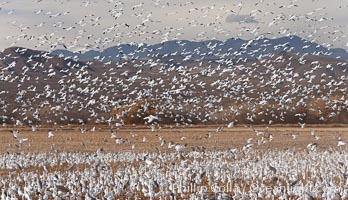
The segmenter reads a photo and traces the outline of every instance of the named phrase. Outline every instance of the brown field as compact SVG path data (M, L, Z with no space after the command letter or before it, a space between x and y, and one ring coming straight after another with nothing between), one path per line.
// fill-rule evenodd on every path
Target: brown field
M265 132L266 139L271 134L274 139L262 145L258 145L257 142L263 136L256 136L255 132L249 127L245 126L239 126L231 128L226 127L220 132L216 132L217 126L199 126L180 128L176 127L172 128L168 127L163 127L152 132L150 128L143 126L131 126L123 127L117 130L117 138L122 138L127 139L127 142L120 144L115 144L115 139L111 139L111 133L110 128L103 126L97 127L95 132L89 130L93 127L83 126L87 131L81 134L80 127L74 126L46 127L39 127L36 132L32 132L30 127L4 127L0 129L0 150L2 153L7 152L45 152L56 151L60 152L64 151L71 152L92 152L101 148L105 151L110 151L114 152L123 151L133 151L137 152L146 151L175 151L173 148L168 150L168 142L172 141L176 144L187 144L186 150L191 150L197 147L203 147L208 150L223 150L235 148L239 148L246 144L247 138L253 138L254 148L261 149L278 149L297 148L302 149L306 148L309 143L314 142L318 143L318 149L323 149L336 148L339 135L343 140L348 141L348 126L341 125L333 127L313 126L308 125L304 129L294 126L270 126L267 131L264 126L255 127L256 130ZM20 145L13 137L10 130L20 130L20 137L29 139ZM167 142L164 146L160 146L160 141L156 134L160 134ZM49 130L53 130L55 136L49 139L47 133ZM315 135L319 136L320 140L315 140L311 134L311 130L315 130ZM299 132L299 136L294 140L291 135ZM214 133L212 137L207 137L209 132ZM133 138L130 133L138 135ZM146 137L146 142L142 142L144 137ZM132 144L136 147L132 150ZM345 146L340 148L346 148Z
M16 152L20 153L35 152L60 152L64 151L71 152L94 152L102 148L105 152L135 151L133 152L152 151L172 152L176 149L168 149L168 141L172 141L176 144L187 144L187 151L199 147L203 147L208 150L226 150L234 148L239 148L245 145L247 139L252 138L254 144L253 148L262 150L271 149L282 150L295 148L299 150L307 149L307 144L314 142L318 143L319 150L327 150L334 149L347 150L347 146L337 147L338 136L348 142L348 127L343 125L331 127L308 126L302 129L297 126L270 126L267 131L263 126L253 127L259 131L263 131L266 138L272 135L274 140L269 141L262 145L258 145L257 142L263 136L257 136L251 127L243 126L239 126L231 128L225 128L220 132L216 132L217 126L200 126L180 128L163 127L152 132L150 128L144 127L129 126L120 128L117 132L117 137L126 139L130 141L122 144L116 144L115 139L111 139L111 132L109 128L105 126L96 127L96 131L90 131L92 127L88 126L82 127L89 130L81 134L80 127L75 126L47 127L39 127L36 132L32 132L30 127L16 127L15 130L20 130L20 137L29 139L21 145L14 139L10 131L15 129L12 127L4 127L0 129L0 150L2 155L8 152ZM28 168L17 167L9 169L0 169L0 177L5 178L11 176L17 176L23 173L30 173L41 174L45 173L43 167L30 167ZM51 166L47 166L48 172L70 172L87 170L93 166L82 164L72 165L72 167L67 163ZM107 165L112 169L123 169L144 164L143 161L129 163L123 162L108 163ZM250 189L249 183L242 179L238 179L233 184L246 186L246 189ZM268 188L272 188L277 187L277 182L270 179L265 182ZM116 197L119 199L134 199L134 195L129 197L125 191L120 195ZM306 172L307 180L303 179L303 183L307 183L308 180L318 180L316 177L312 177L310 172ZM160 134L167 142L164 146L160 146L160 142L157 134ZM54 130L55 137L48 139L47 134L48 130ZM202 184L208 188L212 187L204 177ZM311 130L315 130L315 135L321 138L316 141L311 134ZM149 199L144 197L142 193L138 191L137 197L141 199ZM179 157L178 160L170 161L170 164L181 164ZM298 132L298 138L294 140L291 135ZM207 136L209 132L214 132L213 136L209 138ZM213 192L209 189L208 194L214 196ZM147 137L147 141L143 143L143 137ZM281 180L282 184L286 185L285 180ZM130 133L138 135L133 138ZM131 148L132 144L136 145L135 149ZM177 199L188 199L178 196ZM290 198L298 198L296 195ZM98 197L102 198L102 193ZM186 137L185 139L181 140L182 137ZM34 199L38 197L33 195ZM263 151L267 154L268 151ZM231 195L236 194L232 192Z

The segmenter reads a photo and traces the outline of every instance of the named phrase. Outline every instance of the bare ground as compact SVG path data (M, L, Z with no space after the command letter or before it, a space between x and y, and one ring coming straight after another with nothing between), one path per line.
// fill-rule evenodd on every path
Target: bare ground
M123 151L133 151L137 152L146 151L176 151L173 149L168 149L168 142L171 141L176 144L187 144L186 150L190 150L194 148L203 147L208 150L227 150L244 146L249 138L253 138L254 148L259 149L277 149L281 150L289 148L306 149L309 143L316 142L320 150L341 149L347 150L346 145L342 147L337 147L338 136L348 142L348 127L343 126L335 127L329 127L309 126L303 128L288 126L272 126L267 129L264 127L254 127L254 130L246 126L241 126L230 128L225 128L220 132L216 132L218 126L200 127L173 128L165 127L153 131L149 128L145 127L123 127L116 131L117 138L123 138L129 141L122 144L116 144L115 139L111 139L111 130L104 126L96 127L96 131L90 131L93 127L82 127L88 130L84 133L81 133L80 127L72 126L67 126L63 127L44 127L38 128L37 132L32 132L30 127L15 128L21 132L19 137L29 139L21 145L13 137L10 131L15 129L10 127L5 127L0 130L0 153L13 152L21 153L26 152L48 152L52 151L57 152L65 151L74 152L93 152L101 148L105 151L110 151L114 152ZM25 172L33 172L38 174L42 174L43 168L22 168L4 169L0 170L0 178ZM49 171L83 170L86 166L82 165L76 165L73 169L69 169L68 163L63 165L48 166ZM255 130L264 132L263 137L268 138L271 134L273 137L272 141L266 139L266 143L259 146L257 141L261 139L262 135L256 136ZM129 163L121 163L110 163L110 167L116 169L119 167L125 168L125 165L129 166ZM159 133L167 142L165 145L161 146L158 136ZM55 135L53 138L48 138L47 132L52 129ZM314 134L320 138L315 140L311 133L314 129ZM293 140L292 133L298 133L298 137ZM124 193L119 199L128 199ZM268 186L272 188L275 183L271 181ZM203 184L209 188L206 179ZM238 180L239 185L245 182ZM143 199L147 199L140 194L138 195ZM133 149L131 148L132 144L137 146ZM214 134L209 138L209 132ZM142 142L144 137L146 137L146 142ZM132 163L133 166L138 163Z
M264 127L255 127L255 130L264 132L263 136L265 139L266 143L262 145L258 145L258 140L261 140L262 135L257 136L252 128L245 126L241 126L230 128L225 127L221 132L216 132L217 126L200 126L180 128L176 127L172 128L166 127L152 131L149 127L141 126L136 127L134 126L122 127L118 130L114 129L118 138L123 138L126 142L120 144L116 144L115 139L111 139L111 131L109 127L103 126L96 127L95 132L91 131L92 127L82 126L39 127L36 132L32 132L30 127L4 127L0 129L0 150L2 153L9 152L47 152L51 151L86 152L92 152L101 148L105 151L110 151L114 152L121 151L175 151L173 148L168 150L168 142L171 141L175 144L187 144L186 151L203 147L208 150L223 150L242 147L246 144L247 139L252 138L253 148L262 149L278 149L295 148L302 149L307 148L307 145L314 142L318 144L318 149L323 149L337 148L338 137L341 137L344 141L348 141L348 126L342 126L336 127L331 127L309 126L303 128L288 126L272 126L267 129ZM12 137L11 130L20 130L20 137L29 139L22 144ZM161 143L159 139L158 134L162 136L167 143L160 147ZM48 138L48 130L54 131L54 138ZM310 133L314 130L319 139L317 141ZM294 140L291 134L298 133L298 137ZM81 133L81 128L86 129L86 133ZM270 135L274 138L269 142ZM212 133L210 138L208 132ZM346 145L340 148L346 148ZM144 137L147 139L143 142ZM132 150L132 145L135 146Z

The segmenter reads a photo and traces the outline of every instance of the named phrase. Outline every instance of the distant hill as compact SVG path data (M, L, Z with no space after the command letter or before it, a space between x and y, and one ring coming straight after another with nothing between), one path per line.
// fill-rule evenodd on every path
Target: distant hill
M214 59L215 53L210 53L198 59L193 59L196 55L173 54L167 57L147 55L137 59L113 61L106 63L99 60L91 61L69 57L55 55L51 53L18 47L11 47L0 53L0 122L6 123L29 124L112 123L122 120L126 123L144 123L144 117L150 114L158 116L161 123L177 124L227 123L231 121L238 123L295 123L299 122L314 123L348 123L348 76L347 63L342 59L333 58L331 54L326 56L287 51L283 47L275 50L267 56L262 56L257 59L248 59L237 62L245 53L235 55L235 59L228 59L228 52L224 59ZM165 43L159 51L169 53L173 45L183 50L179 52L191 52L203 43L188 42L182 45L175 41ZM263 46L266 39L253 41L246 51L250 52L257 46L261 46L267 50L257 50L265 53L276 47ZM214 52L218 51L223 55L221 42L215 41L204 45ZM224 45L239 42L242 46L246 41L238 40L227 40ZM285 44L286 38L273 40L274 44ZM306 52L311 46L302 50L295 46L287 46L291 49ZM304 43L297 37L293 37L295 44ZM135 47L130 45L127 55Z
M152 45L148 44L123 44L105 49L100 51L91 50L81 54L79 53L74 53L67 50L55 50L50 53L54 55L62 55L66 57L75 57L81 60L89 61L94 60L99 60L104 62L124 60L127 59L140 59L148 57L169 57L177 55L183 56L183 59L191 59L195 60L202 59L232 59L236 61L256 60L275 55L283 51L290 52L301 55L314 55L340 59L344 60L348 60L348 53L343 49L338 48L330 49L324 47L314 42L308 41L297 36L288 36L275 39L270 39L262 37L251 40L245 40L233 38L224 41L214 40L210 40L199 42L184 40L174 40Z

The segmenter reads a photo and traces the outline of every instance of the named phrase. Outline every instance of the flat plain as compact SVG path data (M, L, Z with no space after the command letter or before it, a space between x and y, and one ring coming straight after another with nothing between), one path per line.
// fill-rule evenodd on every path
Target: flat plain
M0 152L32 152L34 153L56 151L61 152L92 152L102 148L104 151L111 152L141 152L145 151L152 152L156 151L169 152L176 150L168 147L170 141L171 144L186 145L185 151L198 149L215 150L224 150L240 148L247 144L247 139L253 138L248 142L254 144L252 148L259 149L277 149L281 150L294 148L299 149L306 149L309 143L317 143L319 149L337 148L338 140L339 136L343 141L348 141L348 126L342 125L330 126L332 127L308 125L304 129L296 126L280 125L270 126L267 128L264 126L256 126L253 128L245 125L229 128L222 126L196 126L186 127L164 126L153 131L149 127L143 126L127 126L112 130L106 126L97 126L93 132L93 126L72 126L40 127L34 132L28 127L4 127L0 129ZM11 135L11 130L20 130L20 138L27 138L29 139L21 144ZM52 131L55 136L51 138L48 138L48 131ZM165 142L162 146L159 137L163 138ZM116 137L111 137L112 132L116 133ZM117 144L116 139L121 139L121 143ZM216 131L220 127L224 127L222 130ZM259 134L255 134L258 130Z
M188 127L166 126L159 127L133 126L125 126L114 129L104 126L40 126L33 132L31 127L4 127L0 129L0 157L1 161L0 180L3 197L10 196L15 199L54 199L58 197L65 199L207 199L215 200L224 199L348 199L346 171L347 145L338 146L339 141L343 142L348 141L348 127L344 125L327 126L307 125L303 128L287 125L257 126L241 125L230 128L223 126L194 126ZM16 139L12 133L13 129L19 131ZM54 137L48 137L49 130ZM280 193L279 188L284 189Z

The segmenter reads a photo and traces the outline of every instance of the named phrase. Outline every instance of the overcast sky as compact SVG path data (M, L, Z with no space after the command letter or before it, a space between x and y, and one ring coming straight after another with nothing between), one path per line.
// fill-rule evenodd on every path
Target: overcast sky
M0 3L0 24L2 28L0 32L0 49L12 46L22 46L35 49L50 50L65 47L73 51L84 51L92 49L102 49L122 43L156 43L174 39L196 40L197 41L214 39L223 40L234 37L245 39L252 39L262 35L271 38L289 35L298 35L308 40L315 41L327 47L338 47L348 49L348 26L348 0L276 0L195 0L191 1L187 0L100 0L8 0Z

